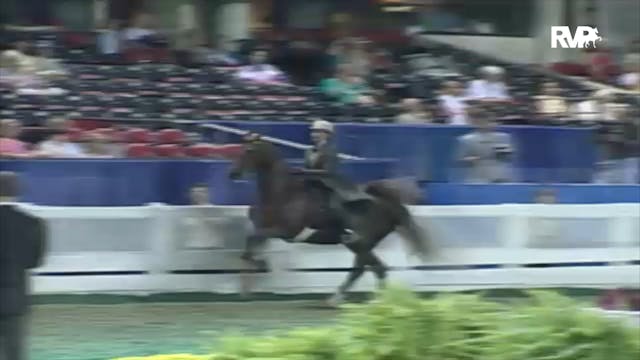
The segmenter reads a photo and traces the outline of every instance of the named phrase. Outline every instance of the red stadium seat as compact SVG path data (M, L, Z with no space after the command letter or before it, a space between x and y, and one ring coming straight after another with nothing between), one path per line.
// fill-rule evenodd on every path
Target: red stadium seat
M103 127L105 128L100 128L93 130L97 133L104 137L107 141L114 142L122 142L121 135L121 133L118 133L116 129L109 127Z
M214 147L213 155L219 157L226 159L232 159L236 158L240 156L244 150L243 145L239 144L230 144L226 145L222 145Z
M213 150L213 146L209 145L211 144L207 144L201 143L203 144L194 144L190 146L188 146L185 150L185 154L190 157L202 157L200 158L208 157L212 156Z
M150 143L152 140L152 136L151 132L145 129L139 128L132 128L127 130L125 137L127 142L132 143Z
M152 148L149 144L143 144L139 143L137 144L129 144L127 148L127 157L138 158L145 158L154 157L155 154Z
M71 128L67 130L67 137L70 142L78 142L82 141L85 137L84 131L78 128Z
M185 134L181 130L177 129L162 129L157 134L157 142L163 144L182 144L185 140Z
M176 144L161 144L154 147L155 152L158 156L163 157L168 157L172 158L181 157L184 155L183 149L180 145Z

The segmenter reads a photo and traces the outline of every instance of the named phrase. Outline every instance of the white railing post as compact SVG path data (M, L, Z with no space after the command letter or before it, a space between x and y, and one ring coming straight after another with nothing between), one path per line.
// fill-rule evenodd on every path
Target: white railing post
M640 245L640 234L637 232L640 230L640 226L634 229L634 227L640 220L640 203L636 210L623 208L619 209L615 203L616 208L611 212L611 216L608 220L608 233L609 237L608 242L614 246L621 247L632 247Z
M166 272L169 261L173 248L171 243L172 239L171 233L173 229L170 219L168 215L171 208L161 203L151 203L147 205L152 215L152 227L149 239L151 252L150 253L149 266L148 270L150 274L161 274Z
M505 210L501 218L502 222L501 227L501 243L505 249L514 250L524 250L527 244L529 237L529 225L530 211L527 211L528 207L516 204L505 204L499 205ZM511 267L517 267L521 264L505 264Z

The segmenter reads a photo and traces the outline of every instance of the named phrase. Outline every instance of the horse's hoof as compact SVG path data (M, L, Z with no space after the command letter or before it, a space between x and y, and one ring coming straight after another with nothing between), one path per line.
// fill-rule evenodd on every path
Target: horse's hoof
M269 267L267 262L265 260L259 259L253 259L254 263L258 271L265 271L265 272L269 271Z
M336 308L343 304L344 300L344 296L341 294L335 294L328 299L327 300L327 304L329 307Z

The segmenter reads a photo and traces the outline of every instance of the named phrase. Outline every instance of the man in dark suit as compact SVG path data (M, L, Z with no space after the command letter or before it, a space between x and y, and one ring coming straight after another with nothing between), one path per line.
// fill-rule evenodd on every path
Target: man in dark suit
M26 271L39 266L42 260L44 251L46 231L44 221L26 213L14 204L18 193L18 180L17 175L11 172L0 172L0 360L23 360L27 359L25 342L26 334L28 306L28 287Z

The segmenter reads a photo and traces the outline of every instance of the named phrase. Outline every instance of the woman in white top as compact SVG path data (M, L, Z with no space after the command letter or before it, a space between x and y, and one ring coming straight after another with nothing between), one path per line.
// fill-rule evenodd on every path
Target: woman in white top
M36 155L41 157L62 158L76 158L85 156L85 153L80 145L71 141L70 140L67 134L69 127L67 120L60 118L53 118L48 121L47 127L50 129L52 135L38 145Z
M443 92L438 98L440 107L447 117L450 124L459 125L468 125L467 114L467 104L463 93L464 91L460 82L456 81L448 81L444 83Z
M474 100L503 101L510 100L507 88L503 80L504 76L504 71L502 68L495 66L485 66L480 69L480 73L483 79L478 79L471 81L467 90L467 97Z

